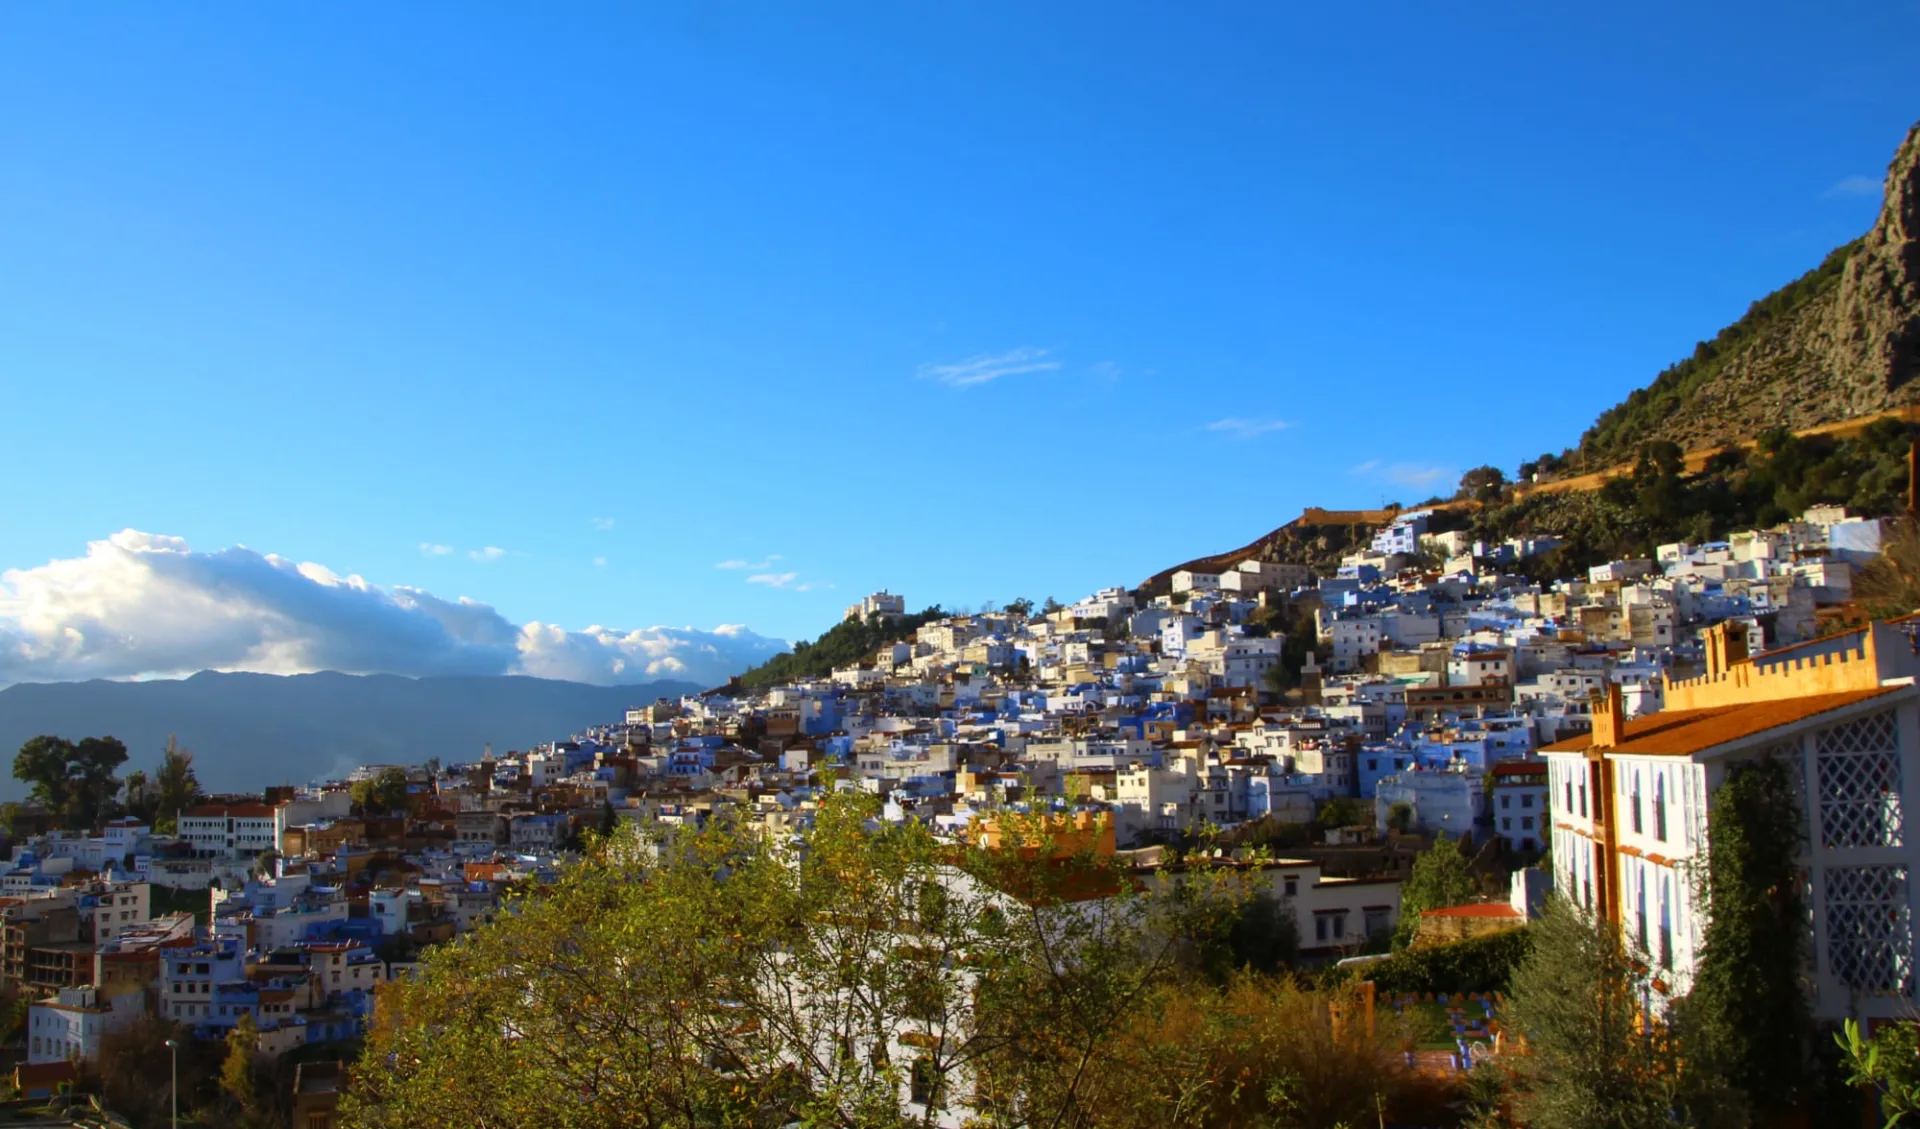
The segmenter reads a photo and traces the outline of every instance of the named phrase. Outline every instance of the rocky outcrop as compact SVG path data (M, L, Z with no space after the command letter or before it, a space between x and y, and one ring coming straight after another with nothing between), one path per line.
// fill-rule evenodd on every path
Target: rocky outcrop
M1920 239L1920 124L1911 129L1889 167L1880 217L1865 236L1835 252L1820 268L1764 300L1701 351L1604 416L1582 441L1589 455L1611 460L1630 459L1641 442L1669 438L1689 449L1750 436L1775 425L1798 429L1920 403Z

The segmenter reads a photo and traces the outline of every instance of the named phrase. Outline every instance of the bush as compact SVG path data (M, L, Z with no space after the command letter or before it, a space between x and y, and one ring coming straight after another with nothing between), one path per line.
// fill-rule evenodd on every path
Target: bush
M1505 992L1514 969L1527 953L1533 937L1529 928L1523 928L1435 947L1404 951L1380 961L1358 967L1358 977L1372 980L1382 993L1433 993Z

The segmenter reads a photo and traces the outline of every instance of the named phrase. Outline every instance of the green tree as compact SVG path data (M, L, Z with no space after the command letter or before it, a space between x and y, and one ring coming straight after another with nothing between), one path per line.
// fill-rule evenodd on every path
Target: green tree
M1006 611L1016 616L1025 617L1031 616L1035 606L1032 600L1023 597L1019 597L1007 603Z
M1372 805L1355 797L1333 797L1322 803L1315 821L1323 828L1342 828L1360 825L1371 825L1373 821Z
M258 1047L258 1030L250 1015L243 1014L225 1038L226 1054L221 1066L219 1084L222 1092L238 1111L242 1122L252 1122L259 1115L259 1104L255 1090L254 1062Z
M1803 843L1799 802L1786 767L1776 760L1735 766L1710 801L1704 890L1708 921L1691 991L1681 1007L1693 1035L1693 1058L1726 1076L1759 1109L1790 1109L1806 1096L1812 1029L1811 1009L1802 980L1806 955L1806 913L1797 858ZM1664 941L1650 946L1663 951L1643 954L1656 967L1668 964Z
M417 976L388 984L347 1104L353 1127L590 1126L900 1126L900 1095L910 1087L922 1098L926 1125L967 1100L989 1124L1088 1125L1088 1088L1121 1029L1170 973L1188 938L1224 926L1236 904L1202 881L1157 893L1138 891L1106 862L1050 849L1043 833L1009 821L999 848L944 846L920 825L875 828L876 799L846 792L828 797L797 847L721 813L699 828L623 827L551 883L460 943L429 949ZM1088 912L1088 892L1110 895Z
M1064 605L1061 604L1054 598L1050 596L1045 598L1041 608L1042 614L1050 616L1064 609Z
M204 795L193 767L194 755L191 750L179 746L175 737L171 733L152 784L154 829L162 834L170 834L176 831L179 814L200 801Z
M1920 1023L1902 1022L1882 1026L1873 1038L1865 1038L1856 1020L1846 1019L1843 1031L1835 1036L1841 1050L1849 1084L1869 1091L1877 1097L1885 1129L1907 1124L1920 1110Z
M351 800L367 815L381 815L404 811L407 805L407 776L404 770L396 767L389 767L372 776L353 783L349 790Z
M1727 1094L1707 1070L1682 1070L1685 1042L1679 1029L1644 1023L1636 962L1611 924L1590 919L1556 896L1544 916L1530 927L1533 937L1529 952L1514 972L1503 1019L1508 1030L1524 1036L1529 1053L1514 1058L1521 1121L1535 1129L1664 1129L1676 1125L1741 1125L1745 1110L1737 1094Z
M1468 471L1461 478L1457 497L1470 498L1485 502L1498 500L1507 484L1505 473L1497 467L1481 466Z
M25 742L16 756L12 774L30 787L30 797L48 807L69 829L91 829L97 825L120 790L115 770L128 759L125 745L111 737L87 737L76 743L56 736L41 735Z
M618 817L610 799L605 800L598 830L599 835L603 838L611 838L618 826Z
M1420 916L1424 911L1464 903L1475 895L1477 888L1469 860L1462 850L1459 841L1441 833L1430 847L1416 858L1408 879L1403 883L1399 921L1395 936L1395 948L1403 948L1410 944L1418 927Z

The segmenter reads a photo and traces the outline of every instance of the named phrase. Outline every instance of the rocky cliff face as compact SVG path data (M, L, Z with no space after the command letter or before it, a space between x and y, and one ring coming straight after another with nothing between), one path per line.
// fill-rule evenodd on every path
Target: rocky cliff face
M1836 251L1820 268L1761 302L1697 354L1603 416L1581 443L1591 457L1624 462L1647 439L1673 439L1688 449L1746 437L1772 426L1803 428L1920 402L1920 236L1920 127L1912 128L1890 165L1880 217L1865 237Z

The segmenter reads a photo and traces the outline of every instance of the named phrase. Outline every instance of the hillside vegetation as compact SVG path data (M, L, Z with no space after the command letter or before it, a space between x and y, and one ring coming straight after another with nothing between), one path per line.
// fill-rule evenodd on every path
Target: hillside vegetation
M1912 128L1889 165L1881 213L1866 234L1834 250L1814 269L1752 304L1743 316L1597 419L1578 445L1588 469L1632 460L1647 441L1671 440L1688 449L1714 446L1777 426L1800 430L1920 402L1920 232L1920 126ZM1547 456L1545 470L1560 460Z
M827 677L837 667L845 667L868 660L879 647L908 638L921 626L947 614L936 604L916 614L891 618L874 617L866 620L844 620L812 642L798 641L791 650L743 673L735 680L741 687L752 689L807 678Z
M1891 516L1902 510L1907 482L1907 454L1918 429L1892 419L1876 421L1854 438L1800 437L1778 427L1761 434L1752 450L1729 449L1715 456L1699 474L1684 474L1678 446L1665 440L1644 444L1632 474L1611 480L1597 491L1533 494L1517 500L1503 500L1450 522L1490 541L1549 534L1564 538L1564 546L1528 564L1528 570L1543 578L1567 576L1611 559L1651 556L1658 545L1678 541L1697 543L1721 539L1738 530L1779 524L1816 504L1840 504L1863 516Z
M1819 266L1754 303L1740 319L1719 331L1712 340L1699 342L1691 355L1661 372L1649 386L1633 391L1625 401L1603 412L1580 440L1579 447L1587 465L1600 466L1632 460L1642 443L1665 434L1671 420L1685 413L1703 387L1725 375L1730 363L1759 341L1776 332L1810 302L1829 295L1838 287L1845 265L1863 243L1857 239L1832 251Z

